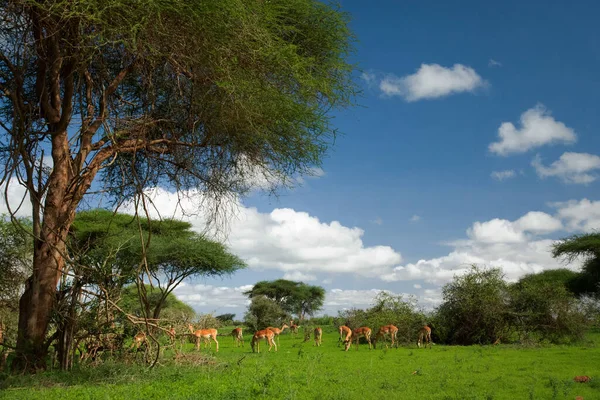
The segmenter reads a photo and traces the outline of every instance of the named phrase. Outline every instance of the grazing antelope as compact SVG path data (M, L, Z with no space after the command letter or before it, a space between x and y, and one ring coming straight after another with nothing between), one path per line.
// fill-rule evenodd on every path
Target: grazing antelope
M427 346L427 342L429 344L430 349L432 344L433 343L431 339L431 329L429 326L425 325L421 329L419 333L418 342L417 342L419 349L423 343L423 339L425 339L425 343L424 348L428 347Z
M210 348L211 342L211 338L216 344L216 353L219 349L219 344L217 338L218 333L216 329L206 329L194 330L193 326L190 323L188 326L190 331L196 338L196 350L199 350L200 343L200 339L207 340Z
M352 332L350 328L344 325L343 325L338 328L338 329L340 336L339 340L338 341L338 347L340 342L341 342L345 343L344 339L350 337Z
M260 340L265 339L269 345L269 353L274 345L276 352L277 350L277 346L274 340L274 332L268 329L263 329L265 330L260 330L255 332L251 342L251 346L254 353L256 347L256 352L260 353L259 344Z
M356 341L356 348L358 349L359 344L359 340L361 336L365 338L369 344L369 349L372 349L371 336L372 330L368 327L362 327L355 329L352 333L352 339Z
M389 335L391 339L391 343L392 347L396 344L397 344L397 340L396 336L397 336L398 329L396 326L392 325L386 325L388 326L384 326L380 327L375 339L375 343L381 339L385 339ZM386 348L388 347L386 341Z
M317 346L321 346L322 340L322 329L319 327L318 327L314 329L314 335L315 345Z
M244 341L242 328L236 328L232 330L231 334L233 338L235 347L243 346Z

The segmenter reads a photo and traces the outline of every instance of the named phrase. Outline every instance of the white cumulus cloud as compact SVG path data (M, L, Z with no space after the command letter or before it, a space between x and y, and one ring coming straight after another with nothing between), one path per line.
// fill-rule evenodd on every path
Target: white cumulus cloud
M336 221L324 222L306 213L287 208L277 208L268 213L262 213L252 207L245 207L240 203L227 206L235 211L229 219L227 243L231 250L245 260L250 268L261 270L267 269L282 271L287 274L302 273L304 277L315 278L315 273L349 273L367 277L376 277L390 270L402 260L401 254L389 246L365 246L362 240L365 231L357 227L347 227ZM185 197L159 188L148 191L154 205L152 212L156 217L159 209L162 216L173 216L189 220L198 231L204 231L206 221L201 214L192 214L196 203L201 202L200 195L188 192ZM125 206L124 211L132 211L131 206Z
M594 181L599 177L592 172L600 170L600 157L596 155L586 153L564 152L559 159L548 166L543 165L541 157L537 154L532 163L539 177L543 178L550 177L557 177L566 183L579 184L588 184Z
M564 202L560 202L552 204L557 210L557 216L566 222L564 223L570 231L579 231L590 232L600 230L600 201L592 201L588 199L583 199L579 200L571 200Z
M562 230L564 216L559 212L554 216L538 211L531 211L514 221L497 218L482 222L476 221L467 231L467 239L449 243L454 249L447 255L430 259L422 259L416 262L397 266L391 274L384 275L382 279L389 281L421 280L436 285L442 285L449 282L456 276L468 272L472 264L502 268L508 280L515 280L526 274L540 272L544 270L565 267L559 261L552 258L550 251L554 241L539 236ZM571 213L580 217L584 212L578 211ZM569 204L563 205L573 208L580 204ZM598 218L600 218L600 207L598 207ZM584 204L584 208L589 209L589 205ZM570 268L577 268L574 263Z
M524 112L520 118L521 127L518 128L510 122L503 122L498 131L499 141L490 144L488 148L490 152L503 156L515 153L523 153L531 149L545 145L557 143L571 144L575 142L577 138L574 130L568 127L563 123L555 120L541 103Z
M288 272L284 274L283 279L285 279L295 281L301 281L305 282L312 281L318 280L317 279L316 275L306 274L300 271L291 271L293 272Z
M494 171L490 174L493 179L500 181L506 180L512 178L516 176L516 172L513 170L504 170L500 171Z
M442 66L438 64L422 64L418 70L413 74L402 77L391 75L386 76L380 81L379 86L380 90L386 95L391 96L400 96L409 102L427 99L432 99L447 96L453 94L465 92L473 92L477 89L486 85L486 81L481 78L473 68L460 64L455 64L450 68Z

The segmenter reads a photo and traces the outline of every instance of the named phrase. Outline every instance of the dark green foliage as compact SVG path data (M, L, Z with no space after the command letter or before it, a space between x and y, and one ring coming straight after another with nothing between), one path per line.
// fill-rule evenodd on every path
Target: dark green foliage
M283 321L287 320L289 315L280 307L278 303L262 295L258 295L251 298L251 303L244 317L244 323L253 331L264 329L269 326L279 327Z
M436 311L433 320L433 331L439 342L451 344L492 344L497 338L504 342L517 342L524 343L544 341L555 343L573 342L582 339L590 324L589 319L594 307L587 307L591 311L586 313L582 304L569 289L578 274L568 270L554 270L524 276L520 281L509 285L504 280L500 269L482 269L474 266L468 274L456 278L443 288L444 302Z
M576 298L568 291L567 286L575 273L567 270L545 271L545 272L526 276L516 283L510 286L511 298L511 321L521 340L544 340L556 343L581 340L588 329L588 322Z
M137 191L139 185L146 186L168 182L180 188L199 188L217 198L247 190L256 171L249 171L248 166L261 166L273 171L273 181L291 184L294 173L309 173L311 167L320 163L335 135L328 113L331 109L350 105L356 89L351 77L353 67L347 61L352 49L353 36L348 27L348 15L334 6L314 0L241 1L237 0L151 0L142 2L85 0L75 2L67 1L17 0L0 4L0 15L6 23L0 53L15 64L20 61L27 76L20 93L16 73L2 63L3 83L11 91L23 94L25 103L38 104L35 70L40 54L28 43L15 51L10 45L34 34L34 27L29 15L41 16L48 36L58 39L59 54L51 54L63 60L59 86L74 88L72 98L62 99L73 104L72 130L84 135L89 124L97 118L104 123L98 130L93 151L83 156L107 163L104 175L107 186L119 198ZM44 122L32 108L31 115L14 113L18 100L2 102L1 117L8 126L38 120L40 125L28 131L43 132ZM114 91L106 90L119 74L125 74ZM17 26L13 13L22 16L24 23ZM49 141L41 132L38 139ZM50 40L40 46L55 44Z
M448 343L465 345L470 344L491 344L497 339L506 335L510 327L508 320L509 310L509 300L508 284L504 281L501 268L483 269L473 266L470 272L455 279L443 287L443 295L444 303L438 308L437 323L437 333L444 342Z
M291 281L283 279L272 281L261 281L256 283L251 290L244 293L251 298L261 295L273 300L286 312L296 314L302 321L306 315L312 316L317 311L321 309L323 305L325 297L325 291L322 287L308 285L302 282Z
M572 262L580 258L583 262L581 274L570 282L570 289L579 294L587 294L596 296L600 296L600 233L589 233L575 235L561 240L554 244L552 250L553 257L558 258L562 258L567 262Z
M234 321L235 315L236 314L228 313L226 314L224 314L216 316L215 318L220 321L223 325L230 325L234 324L233 319Z

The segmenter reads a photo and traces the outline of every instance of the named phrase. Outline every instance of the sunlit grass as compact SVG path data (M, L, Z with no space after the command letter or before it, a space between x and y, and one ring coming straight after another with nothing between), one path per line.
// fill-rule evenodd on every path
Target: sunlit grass
M232 337L219 337L220 351L216 354L202 348L201 352L214 354L217 362L207 366L174 365L173 352L166 352L162 364L150 371L140 366L106 363L94 369L88 368L67 373L50 372L30 377L7 377L0 395L8 399L196 399L245 399L266 398L289 399L366 399L374 398L409 399L573 399L578 395L586 399L600 399L600 351L596 344L600 341L599 335L590 336L590 341L574 346L524 347L507 345L458 347L437 345L430 349L419 349L414 345L393 349L369 350L366 344L345 353L337 344L337 335L332 328L324 329L323 346L316 348L311 341L303 343L301 335L293 337L288 333L280 337L280 351L268 353L263 345L260 354L250 353L250 337L246 335L244 348L234 348ZM578 375L588 375L595 379L586 384L575 383L572 378ZM185 353L195 352L192 344L185 344Z

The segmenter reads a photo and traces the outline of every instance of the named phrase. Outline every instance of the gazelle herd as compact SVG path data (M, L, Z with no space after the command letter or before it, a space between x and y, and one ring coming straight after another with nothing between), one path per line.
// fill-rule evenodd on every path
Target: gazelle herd
M397 338L398 328L391 324L380 327L373 339L371 328L365 326L354 329L354 330L345 325L339 326L339 342L343 343L345 351L348 351L354 341L357 349L358 349L360 338L365 338L371 349L375 343L383 339L387 348L388 337L393 348L398 343ZM251 342L252 351L260 352L260 341L264 340L269 345L268 352L273 348L277 351L279 336L284 330L289 328L292 334L297 333L298 326L290 320L290 326L284 323L281 328L271 327L257 331L253 334ZM195 339L195 346L198 351L200 347L200 340L204 341L205 347L211 345L211 341L215 341L217 353L219 349L219 343L217 339L218 333L217 329L203 329L195 330L192 324L188 324L189 332ZM419 348L425 347L429 344L430 349L433 343L431 339L431 328L425 324L419 331L417 344ZM232 336L235 347L243 346L244 342L242 328L234 328L228 336ZM139 348L141 344L147 343L147 338L145 332L140 332L134 336L133 342L130 348ZM313 331L315 346L321 346L323 330L317 326ZM171 342L174 342L176 334L174 328L171 326L166 332Z

